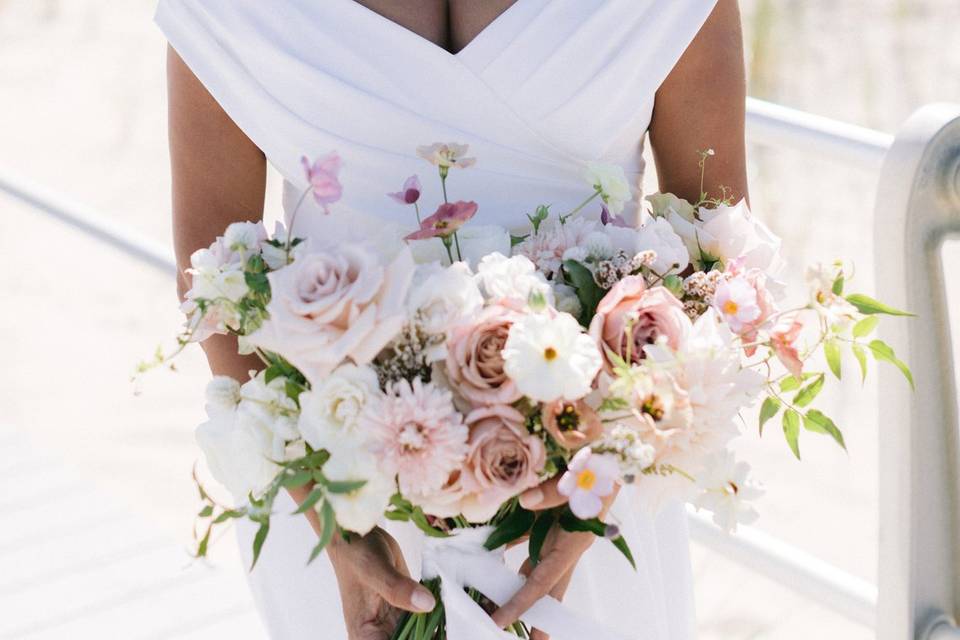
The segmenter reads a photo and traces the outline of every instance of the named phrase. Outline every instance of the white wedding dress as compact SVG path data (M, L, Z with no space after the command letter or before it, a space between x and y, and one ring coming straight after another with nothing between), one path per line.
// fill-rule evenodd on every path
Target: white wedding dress
M297 233L343 238L396 229L397 234L411 230L411 210L387 199L385 192L398 190L406 177L418 172L424 181L424 202L438 202L439 189L430 167L415 156L416 146L437 141L468 143L477 166L452 173L448 184L453 198L478 201L477 222L517 227L538 204L552 203L556 211L568 210L584 198L583 163L595 159L621 164L640 184L642 142L650 121L656 91L711 12L716 0L519 0L455 55L351 0L160 0L156 20L177 52L225 110L284 177L286 212L306 185L299 158L337 151L342 156L344 196L327 217L315 209L297 214ZM635 572L611 545L599 539L580 562L565 601L627 637L642 640L684 640L695 636L692 585L685 514L681 504L668 505L654 517L641 509L629 489L620 495L613 511L638 563ZM345 638L336 583L326 556L305 566L316 536L303 517L285 517L294 507L284 495L258 566L249 576L255 600L272 639ZM420 533L410 528L392 527L413 569L419 566ZM249 558L253 528L238 528L241 547Z

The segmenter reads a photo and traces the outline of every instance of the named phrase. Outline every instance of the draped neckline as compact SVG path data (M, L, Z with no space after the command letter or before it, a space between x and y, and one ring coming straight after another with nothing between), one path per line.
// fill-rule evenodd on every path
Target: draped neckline
M359 19L364 19L374 23L378 23L385 29L390 29L415 43L424 50L428 50L438 57L458 61L468 58L474 50L480 49L492 38L496 38L498 30L510 19L511 15L520 11L520 6L528 0L516 0L499 14L485 26L464 46L455 52L449 50L403 25L388 18L361 3L354 0L338 0L344 5L352 5L352 9Z

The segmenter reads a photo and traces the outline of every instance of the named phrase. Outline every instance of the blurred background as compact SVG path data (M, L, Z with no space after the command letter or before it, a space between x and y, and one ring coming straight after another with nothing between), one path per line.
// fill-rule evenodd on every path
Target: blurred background
M198 567L188 556L192 518L198 500L189 474L198 454L191 432L202 417L202 391L209 374L199 348L179 360L176 372L158 371L132 384L133 367L172 335L180 322L172 279L0 192L0 254L8 267L0 277L0 335L7 336L0 374L0 612L0 638L174 638L265 637L250 606L234 542L229 535L215 545L210 564ZM13 172L166 246L170 241L164 76L165 41L151 22L154 0L0 0L0 173ZM935 101L960 102L960 2L947 0L742 0L751 96L892 133L918 106ZM803 464L795 462L776 428L758 439L751 416L741 447L750 452L767 490L758 527L869 581L877 578L877 431L886 427L876 410L877 389L851 375L826 403L847 437L849 454L814 434L802 434ZM856 261L855 289L873 291L872 211L877 176L786 151L750 148L753 207L785 240L787 258L795 267L844 256ZM871 638L873 633L709 551L693 545L701 639ZM948 264L960 270L960 251L950 252ZM802 268L791 271L799 287Z

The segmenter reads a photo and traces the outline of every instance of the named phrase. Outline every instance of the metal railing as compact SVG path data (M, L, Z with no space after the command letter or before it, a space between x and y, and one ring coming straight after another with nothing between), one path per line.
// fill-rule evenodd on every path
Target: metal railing
M880 640L960 640L960 633L951 614L960 611L960 549L960 529L957 406L949 345L950 335L939 250L946 235L960 232L960 107L936 104L919 110L895 136L753 99L748 100L747 132L750 142L827 157L847 166L880 173L875 237L878 259L879 295L891 304L918 312L919 318L895 325L888 339L902 359L912 362L917 388L915 395L881 369L881 413L890 427L881 430L880 529L879 588L754 528L742 527L736 535L726 535L700 514L689 511L691 539L852 619L876 629ZM76 205L19 177L0 172L0 189L166 273L177 272L170 250L116 225L92 210Z

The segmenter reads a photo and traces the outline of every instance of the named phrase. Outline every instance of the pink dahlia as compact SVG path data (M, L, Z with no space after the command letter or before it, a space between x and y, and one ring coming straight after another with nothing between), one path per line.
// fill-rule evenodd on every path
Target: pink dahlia
M413 383L402 380L391 385L383 397L366 405L360 420L361 429L368 430L374 442L374 449L389 472L398 474L398 483L402 493L426 495L439 490L445 485L453 472L459 469L467 451L468 428L455 408L449 391L415 379Z

